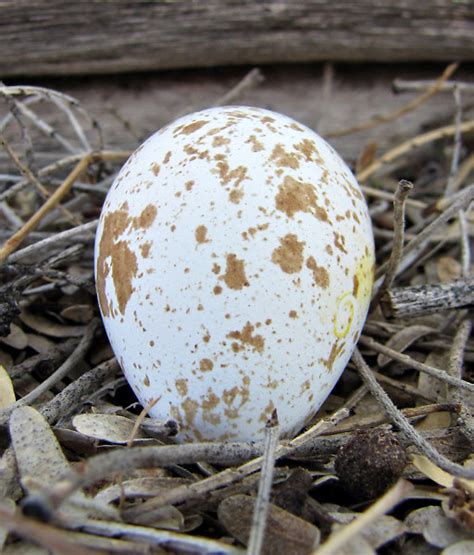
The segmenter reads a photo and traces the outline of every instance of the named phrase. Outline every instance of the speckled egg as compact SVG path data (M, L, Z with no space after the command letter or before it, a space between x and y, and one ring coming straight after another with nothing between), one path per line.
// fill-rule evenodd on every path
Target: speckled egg
M98 227L95 252L96 280L100 308L111 345L131 386L142 404L158 399L149 414L160 419L174 418L180 425L179 440L259 440L272 411L276 408L283 436L292 436L311 418L329 394L347 364L366 317L372 287L374 259L372 230L366 204L355 178L336 152L315 132L288 117L262 109L246 107L219 107L187 115L158 131L133 153L118 175L106 199Z

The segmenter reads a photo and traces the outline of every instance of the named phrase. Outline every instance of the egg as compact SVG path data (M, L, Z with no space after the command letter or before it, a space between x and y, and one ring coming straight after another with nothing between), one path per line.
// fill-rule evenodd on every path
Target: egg
M288 117L260 108L234 106L213 108L184 116L155 133L132 154L117 176L105 200L98 227L95 248L95 269L99 304L108 338L129 383L143 406L155 399L150 416L179 422L179 441L234 440L261 440L267 420L276 408L283 437L293 436L309 421L330 393L351 356L367 314L373 279L374 253L372 229L366 203L357 182L337 153L314 131Z

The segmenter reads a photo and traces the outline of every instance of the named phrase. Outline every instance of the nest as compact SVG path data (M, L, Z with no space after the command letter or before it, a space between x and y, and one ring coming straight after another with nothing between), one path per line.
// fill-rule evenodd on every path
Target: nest
M456 68L453 64L435 81L401 85L419 95L399 110L334 134L356 133L403 117L443 89L452 91L454 122L397 144L378 159L370 143L359 158L355 171L368 200L376 242L377 257L376 280L370 312L358 346L338 384L310 425L292 440L280 440L278 422L269 422L264 443L174 443L177 423L153 421L136 401L113 356L98 315L93 276L94 231L105 195L129 152L105 150L100 126L74 98L42 87L0 86L3 114L0 123L0 139L3 149L0 173L0 365L0 547L7 553L176 553L241 553L246 545L249 553L399 553L424 547L426 543L438 549L473 538L474 523L473 409L472 362L474 358L470 313L474 300L470 243L474 221L472 213L474 156L467 146L474 121L464 121L462 95L468 95L473 85L448 80ZM231 103L248 87L257 85L262 77L254 70L224 98Z

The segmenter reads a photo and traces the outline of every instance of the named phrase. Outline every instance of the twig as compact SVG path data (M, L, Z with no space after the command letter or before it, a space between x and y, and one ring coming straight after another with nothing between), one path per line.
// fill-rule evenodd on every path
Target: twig
M456 125L448 125L417 136L401 144L385 153L382 157L377 160L356 175L359 182L364 182L383 166L390 163L412 150L441 138L445 138L453 136L456 132ZM460 127L461 133L466 133L474 130L474 121L470 120L463 123Z
M10 263L16 263L26 258L27 259L34 254L36 256L44 251L49 254L52 249L72 239L76 241L87 236L92 242L94 239L94 233L98 224L98 220L93 220L93 221L71 228L62 232L57 233L50 237L45 238L14 253L9 256L8 261Z
M467 277L445 283L426 284L396 288L386 291L381 298L380 303L384 316L388 318L404 318L417 317L438 312L442 310L474 306L474 277Z
M264 81L264 77L259 68L254 68L248 72L241 81L224 95L218 99L213 104L213 106L222 106L232 104L248 90L258 85Z
M462 377L464 368L463 362L465 349L471 333L472 327L472 321L466 318L460 324L454 336L452 346L449 351L448 366L448 371L450 375L458 378ZM459 411L458 422L465 437L469 440L472 446L474 440L474 419L470 405L470 399L465 395L463 391L456 388L451 388L448 392L448 399L459 404Z
M176 532L156 529L149 527L132 525L124 523L108 522L104 522L91 519L81 523L82 528L89 533L98 534L102 534L106 536L122 536L125 534L127 538L135 539L148 545L161 545L169 548L173 551L188 553L198 553L204 555L243 555L244 552L240 549L216 540L210 539L195 535L190 535L180 532Z
M450 197L454 191L454 183L458 172L461 149L462 137L461 131L462 117L462 110L461 93L458 87L453 88L453 95L455 103L455 119L454 124L455 128L454 141L454 148L452 157L450 170L446 185L444 192L444 197Z
M194 484L175 488L143 503L140 507L132 508L124 513L125 518L133 518L144 511L149 512L160 509L164 505L179 503L204 496L215 489L230 485L255 472L259 471L263 460L261 456L235 469L229 468L215 475ZM275 453L276 459L289 455L306 442L332 428L340 421L349 415L349 411L345 408L336 411L331 417L318 422L308 430L290 442L280 444Z
M393 243L391 255L387 264L387 268L385 274L384 279L378 290L374 293L373 297L371 311L375 308L384 292L390 288L395 278L398 266L402 256L404 242L405 222L405 204L407 197L413 188L413 184L405 180L401 180L398 185L395 193L394 204L394 226Z
M378 125L390 122L414 110L424 103L440 90L443 84L449 79L459 66L458 63L449 64L439 78L425 91L422 94L405 105L387 114L377 115L370 120L354 126L325 134L328 138L335 137L339 137L374 128Z
M393 89L395 93L414 92L429 89L436 82L433 80L411 80L395 79L393 83ZM474 91L474 83L458 81L445 81L439 88L440 91L451 91L456 87L462 91L470 92Z
M55 371L46 379L41 382L36 388L7 408L0 410L0 426L6 424L10 415L16 408L31 404L52 387L64 378L83 359L90 347L96 330L98 326L98 320L93 320L87 327L83 336L80 342L68 358L63 362L59 368Z
M140 413L136 419L126 445L130 448L132 446L143 420L156 403L159 401L160 397L157 397L150 400Z
M99 140L97 147L100 151L103 147L103 143L101 129L97 121L90 115L88 111L81 107L81 103L75 98L71 96L53 89L49 89L44 87L32 86L2 86L0 89L0 94L7 96L29 96L33 95L38 98L44 96L53 101L53 98L61 100L67 105L72 107L84 116L89 122L92 128L96 130Z
M39 412L45 417L49 424L53 424L61 417L65 417L72 409L85 400L100 387L103 386L104 382L115 374L119 367L115 358L109 360L90 370L81 376L62 390L59 394L40 408Z
M466 213L464 210L460 210L458 215L460 230L460 240L461 262L461 274L466 277L470 275L471 257L471 242L470 242L468 225L466 219Z
M342 423L331 431L331 435L344 434L352 432L356 429L367 429L386 424L390 422L390 418L384 413L375 413L369 416L358 418L357 421L351 422L350 421ZM443 412L456 412L458 407L452 403L433 403L435 404L425 405L419 407L405 408L400 411L407 419L413 419L418 420L422 417L432 414ZM377 376L375 372L373 376Z
M400 480L368 509L349 524L332 534L326 542L319 548L314 551L312 555L330 555L337 554L341 548L363 531L372 523L381 516L393 509L396 505L408 497L414 486L409 482L405 480Z
M445 224L448 220L457 215L459 211L470 204L474 198L474 185L470 185L462 191L450 205L434 220L427 226L413 239L403 248L402 259L406 259L407 255L422 247L431 235L440 227ZM377 275L380 275L385 272L388 266L388 262L385 262L378 268Z
M70 173L63 183L48 199L32 217L26 222L24 226L9 239L0 250L0 262L4 260L8 255L12 253L25 238L28 234L41 220L68 192L79 175L88 168L89 164L97 160L111 160L124 158L122 152L105 151L98 153L92 153L85 155Z
M28 166L22 163L9 143L0 132L0 144L5 150L13 162L24 176L28 179L31 184L34 185L44 198L50 197L50 193L42 184ZM81 223L67 208L60 206L60 208L63 213L73 224L78 225Z
M422 399L429 403L436 403L437 400L435 395L430 395L429 393L423 392L418 388L413 386L398 379L394 379L390 377L375 371L373 371L374 375L378 381L402 392L406 394L417 398Z
M279 436L279 428L278 419L275 411L265 430L265 438L264 445L263 462L260 474L259 488L254 510L252 523L247 550L247 555L260 555L262 549L266 527L270 496L273 480L275 461L275 452L278 444Z
M458 378L451 376L445 371L423 363L419 362L407 355L385 346L377 342L372 338L365 336L361 336L359 342L363 345L378 352L386 355L395 360L402 362L415 369L438 379L452 386L461 388L474 393L474 384Z
M115 451L89 458L80 471L71 473L60 482L41 491L32 499L26 501L42 508L46 512L50 512L67 498L75 489L92 484L115 473L125 473L132 468L142 468L175 464L195 463L201 461L234 464L237 458L248 459L255 456L257 447L253 444L216 443L178 445L137 448ZM169 504L174 504L204 495L217 488L228 485L258 471L264 459L260 456L236 468L229 468L215 475L195 483L175 488L124 512L125 519L132 519L146 511L149 517L151 512ZM332 427L349 414L347 408L336 412L332 417L320 421L308 431L289 442L280 445L275 452L276 458L290 454L304 443ZM261 452L261 445L257 452Z
M15 512L3 504L0 504L0 518L3 526L8 530L14 532L19 535L34 541L47 548L50 552L59 553L67 553L70 555L94 555L97 551L78 545L75 537L68 532L62 530L33 520Z
M423 453L433 462L446 471L458 477L469 479L474 479L474 469L461 466L453 462L437 451L409 422L406 418L396 407L380 385L377 382L370 369L357 348L355 348L352 358L362 379L376 400L389 416L393 424L399 427L406 437L412 441L418 448Z
M365 195L371 197L389 201L394 202L394 193L375 188L365 185L361 185L361 188ZM406 206L410 206L418 209L423 210L427 208L427 203L414 199L407 198L405 201Z

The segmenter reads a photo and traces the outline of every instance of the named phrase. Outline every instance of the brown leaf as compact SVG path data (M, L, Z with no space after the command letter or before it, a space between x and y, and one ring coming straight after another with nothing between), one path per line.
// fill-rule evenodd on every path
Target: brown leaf
M44 335L60 338L69 337L80 337L84 334L85 328L84 326L70 326L57 323L43 317L23 311L21 312L20 318L28 327Z
M392 336L386 343L385 346L400 352L402 352L421 337L434 332L435 330L427 326L417 325L414 325L403 328ZM380 353L377 358L377 362L380 368L388 364L392 359L388 356Z
M69 306L62 310L60 314L62 317L77 323L83 324L87 324L93 318L94 314L94 308L90 305L84 304L79 305L75 305Z
M404 521L409 533L422 534L427 542L432 545L440 548L449 546L453 543L467 539L472 539L472 535L465 531L453 521L445 516L441 508L436 506L430 506L421 508L411 512Z
M23 330L17 325L12 323L10 326L10 333L8 336L0 338L1 342L8 346L18 350L22 350L26 348L28 344L28 340L27 336Z
M92 438L106 441L112 443L124 444L129 440L135 423L131 420L122 416L106 414L92 414L88 413L78 415L73 418L73 425L77 431L87 436ZM144 437L139 433L137 437Z
M16 400L13 385L9 375L4 367L0 363L0 409L6 408L14 404Z
M449 256L442 256L437 259L436 264L438 277L441 283L447 283L460 277L461 277L462 269L460 263L455 259Z
M269 508L262 555L308 555L319 544L320 534L317 527L270 503ZM218 508L218 517L229 533L245 545L249 539L255 502L255 498L247 495L238 494L227 498L221 502Z
M378 146L375 141L370 141L364 146L364 150L357 161L356 166L356 174L360 172L366 168L374 161Z

